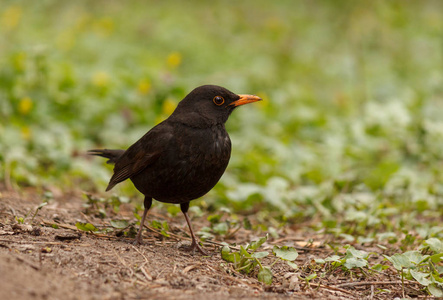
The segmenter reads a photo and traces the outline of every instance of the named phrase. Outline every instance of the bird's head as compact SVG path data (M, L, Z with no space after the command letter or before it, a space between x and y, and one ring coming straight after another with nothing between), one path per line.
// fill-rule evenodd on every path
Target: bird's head
M236 107L246 104L262 100L260 97L252 95L240 94L236 94L222 87L214 85L204 85L194 89L179 103L173 114L174 118L178 118L182 121L192 120L193 124L205 123L210 124L225 123L232 112Z

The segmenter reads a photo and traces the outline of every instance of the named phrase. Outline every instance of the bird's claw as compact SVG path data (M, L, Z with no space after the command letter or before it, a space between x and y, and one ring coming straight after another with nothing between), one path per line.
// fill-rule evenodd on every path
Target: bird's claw
M133 244L135 246L139 246L143 245L143 243L142 238L141 238L137 236L134 241Z
M193 241L191 245L190 246L185 248L186 250L190 252L195 253L195 250L197 250L202 254L206 256L209 256L209 253L205 250L203 248L200 244L194 241Z

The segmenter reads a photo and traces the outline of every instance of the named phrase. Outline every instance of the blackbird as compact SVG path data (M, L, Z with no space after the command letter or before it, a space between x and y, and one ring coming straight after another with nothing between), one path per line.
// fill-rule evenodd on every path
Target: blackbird
M197 241L187 212L191 201L204 195L214 187L224 173L230 159L231 151L231 142L225 127L225 123L232 112L236 107L261 100L259 96L249 95L238 95L222 87L213 85L205 85L196 88L183 99L172 114L164 121L154 127L135 143L126 150L119 150L99 149L89 150L90 154L108 158L107 163L115 163L114 172L106 191L110 190L117 184L127 179L131 180L135 186L144 196L144 211L141 221L139 230L135 239L135 244L142 244L142 229L153 199L161 202L179 204L188 225L192 239L190 250L199 250L202 254L207 254Z

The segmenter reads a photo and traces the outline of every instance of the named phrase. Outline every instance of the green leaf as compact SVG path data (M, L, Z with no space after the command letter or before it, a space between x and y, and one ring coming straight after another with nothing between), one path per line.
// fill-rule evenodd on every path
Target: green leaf
M346 258L350 258L352 257L356 258L367 259L369 255L367 252L355 249L353 246L345 246L346 249L347 247L346 254Z
M246 249L250 249L254 251L258 249L262 244L266 242L268 238L268 234L266 234L266 236L261 238L257 241L254 241L249 244Z
M242 246L240 246L240 255L241 255L247 258L252 258L251 254L247 252L247 250Z
M326 260L324 261L329 262L341 262L341 258L337 255L333 255L324 259Z
M410 272L410 273L414 279L418 281L421 285L427 286L432 283L429 279L425 278L427 277L431 274L428 274L416 271L411 269Z
M162 229L166 231L169 231L169 225L167 221L163 221L162 224Z
M440 263L438 262L443 261L443 252L441 253L435 254L429 257L431 261L435 263Z
M295 248L291 247L283 246L280 248L278 246L274 246L273 249L273 253L278 257L284 260L290 261L294 261L298 256L298 253Z
M286 261L287 264L294 269L298 269L298 265L292 262L288 261Z
M162 227L162 223L160 221L156 220L152 220L151 223L152 227L157 228L155 229L160 229L161 231Z
M410 262L415 264L416 265L427 259L430 256L428 255L423 255L418 251L408 251L402 254L408 258Z
M437 253L443 252L443 242L436 238L431 238L426 240L425 240L423 244L431 249L431 251L433 251Z
M345 260L347 261L344 264L344 266L348 269L357 268L361 268L367 266L367 264L368 264L366 260L359 258L352 257Z
M124 220L111 220L110 223L112 227L119 229L123 229L129 226L129 225L128 221Z
M390 257L385 255L384 256L385 258L392 263L395 269L400 270L403 268L408 268L413 266L408 257L403 254L399 254L397 253Z
M37 208L37 210L38 210L47 205L48 205L48 202L44 202L40 204Z
M181 211L179 206L173 205L169 205L167 208L168 213L172 216L175 216Z
M237 252L235 252L231 253L231 248L230 250L229 246L223 246L222 250L221 248L221 253L222 259L223 259L228 262L230 262L236 264L240 263L241 259L240 254ZM238 267L237 265L236 267Z
M228 229L228 224L226 222L222 222L222 223L215 224L213 227L214 232L222 235L227 233L229 228Z
M435 284L432 284L427 287L429 292L435 297L439 297L437 298L443 297L443 289Z
M368 186L373 190L376 190L383 187L392 175L397 172L400 166L397 162L391 161L382 161L377 165L373 168L367 177L364 182Z
M85 223L77 222L76 225L77 228L84 231L88 231L93 232L98 230L93 224L89 223Z
M255 258L260 259L268 256L269 254L269 252L265 251L261 252L257 252L253 253L252 254L251 256Z
M252 225L250 221L246 216L243 220L243 227L248 230L252 229Z
M215 215L211 215L207 217L207 219L211 224L215 224L219 222L221 218L221 215L219 214L213 214Z
M317 278L317 274L315 273L313 273L311 274L304 279L309 282L311 280Z
M387 269L388 267L389 269L389 266L380 264L375 264L377 265L374 265L370 268L376 271L379 271L380 272Z
M273 275L271 269L267 267L264 267L260 269L258 273L258 279L259 281L269 285L272 284Z
M141 217L136 210L135 210L133 214L135 218L139 221L141 221Z
M231 252L231 248L230 250L229 246L223 246L221 250L221 255L223 260L224 259L225 261L232 262L233 264L234 260L234 256Z

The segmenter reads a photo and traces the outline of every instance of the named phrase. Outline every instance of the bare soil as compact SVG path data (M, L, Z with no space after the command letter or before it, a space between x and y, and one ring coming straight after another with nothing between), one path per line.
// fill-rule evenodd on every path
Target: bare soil
M148 219L168 220L171 235L168 239L154 230L145 230L143 246L134 246L131 238L118 236L118 231L98 234L81 231L76 228L76 222L89 222L100 228L110 227L109 222L112 218L99 218L85 211L83 198L75 194L60 194L32 218L37 206L42 203L42 193L34 190L26 192L10 192L0 189L0 299L221 299L236 298L249 299L253 298L274 299L284 298L307 299L386 299L402 295L403 291L393 269L380 274L353 277L339 270L330 273L325 277L312 280L309 284L301 279L310 274L315 266L311 259L326 257L335 253L324 244L330 237L303 230L301 226L289 226L279 231L280 237L269 241L263 245L263 251L271 251L273 244L295 246L300 254L296 262L300 268L296 271L283 262L275 264L272 268L274 276L273 283L268 286L258 281L255 273L247 275L234 270L232 265L222 260L219 245L212 243L204 243L205 249L210 252L210 256L187 252L185 246L189 244L186 222L180 214L172 218L154 208ZM264 235L264 233L242 228L224 240L219 240L232 244L244 244ZM133 221L133 206L125 203L114 218ZM415 283L406 284L405 294L411 296L425 295ZM192 219L196 231L209 223L205 217ZM18 224L16 217L26 217L24 224ZM265 258L262 263L270 265L274 259ZM374 250L368 246L367 251ZM58 228L52 228L55 223Z

